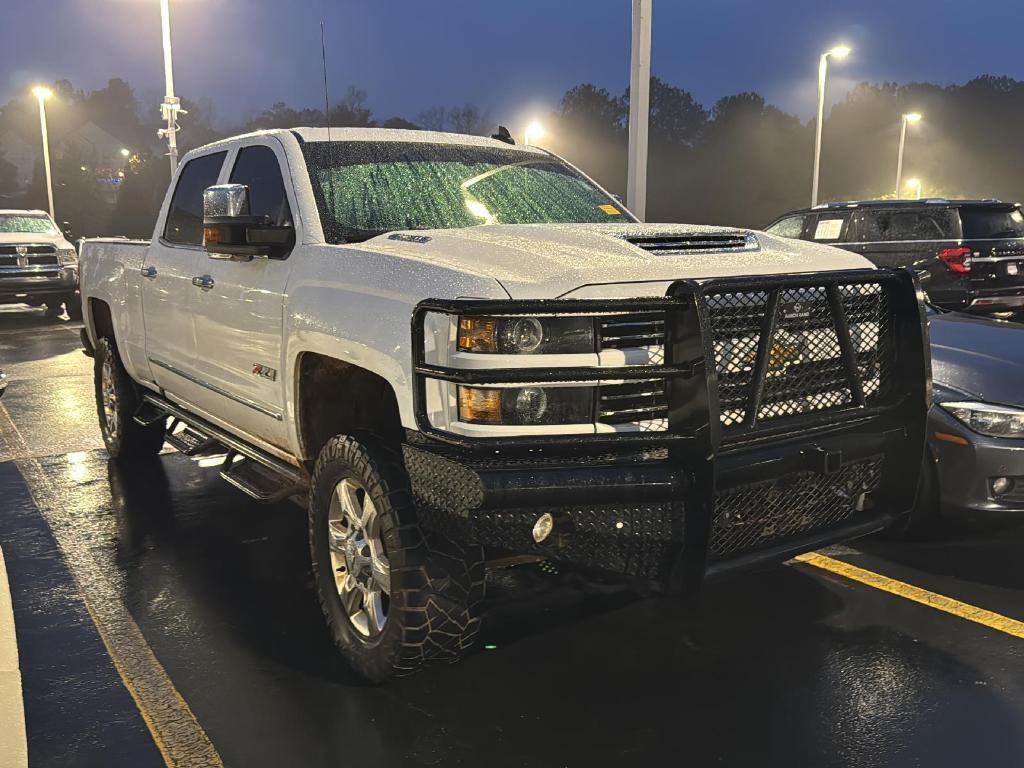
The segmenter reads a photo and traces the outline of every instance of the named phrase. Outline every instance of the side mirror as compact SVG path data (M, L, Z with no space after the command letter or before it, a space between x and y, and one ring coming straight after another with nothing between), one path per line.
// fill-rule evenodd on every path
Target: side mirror
M67 240L68 239L70 241L72 237L72 228L70 222L64 221L61 226L61 230Z
M273 226L266 217L252 216L250 212L249 189L245 184L225 184L210 187L204 190L203 199L205 247L211 257L250 262L255 257L284 258L294 245L294 230L290 226Z

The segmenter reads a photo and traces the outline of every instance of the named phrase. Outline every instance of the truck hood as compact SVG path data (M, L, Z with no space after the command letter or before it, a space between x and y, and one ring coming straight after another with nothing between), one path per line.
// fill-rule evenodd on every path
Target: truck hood
M557 224L549 225L485 225L461 229L411 231L384 235L362 244L364 248L438 264L498 280L513 299L540 299L562 297L630 297L663 294L671 282L681 279L810 272L872 267L867 260L851 252L807 242L776 237L744 229L672 224ZM629 241L633 238L657 237L661 238L723 234L751 235L756 240L756 249L727 252L650 252Z
M21 232L10 233L0 232L0 245L23 244L51 244L59 248L68 248L72 247L66 240L62 234L55 234L51 235Z
M1024 378L1024 325L951 312L933 315L929 319L933 377L936 385L954 390L970 398L993 403L1014 406L1024 405L1024 393L1021 389L1021 382Z

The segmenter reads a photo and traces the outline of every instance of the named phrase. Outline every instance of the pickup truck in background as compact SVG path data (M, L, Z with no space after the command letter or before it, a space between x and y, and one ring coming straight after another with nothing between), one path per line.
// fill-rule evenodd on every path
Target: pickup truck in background
M119 463L153 460L166 440L187 455L224 453L221 477L259 500L305 499L316 588L332 637L353 666L368 679L382 680L468 651L480 625L488 564L545 559L614 574L670 592L694 594L705 579L882 529L913 507L931 390L924 317L915 278L907 271L877 269L856 254L752 231L683 225L644 224L580 171L545 150L500 139L404 130L303 128L252 133L193 150L174 176L151 241L85 240L81 253L86 350L94 355L97 408L106 447Z
M27 304L34 307L46 305L47 315L53 317L60 315L65 306L70 319L81 320L81 303L78 294L78 253L46 212L37 210L0 210L0 304Z

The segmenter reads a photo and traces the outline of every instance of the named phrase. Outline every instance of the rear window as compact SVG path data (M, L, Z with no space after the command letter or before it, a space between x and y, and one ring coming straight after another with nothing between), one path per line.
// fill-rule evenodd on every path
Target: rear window
M924 209L864 210L857 214L857 241L874 242L954 239L958 237L955 211L947 208Z
M1018 208L989 208L972 206L961 208L960 212L964 239L983 239L1024 237L1024 216Z

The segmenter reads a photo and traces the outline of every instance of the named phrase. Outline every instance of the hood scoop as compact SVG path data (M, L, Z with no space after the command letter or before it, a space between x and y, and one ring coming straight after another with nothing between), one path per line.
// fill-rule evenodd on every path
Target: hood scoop
M747 232L727 232L723 233L682 235L626 236L625 240L633 245L652 253L667 255L690 253L726 252L737 251L758 251L760 246L756 236Z

